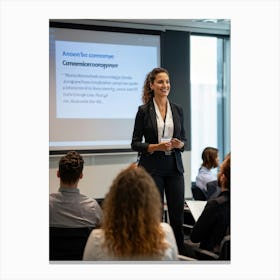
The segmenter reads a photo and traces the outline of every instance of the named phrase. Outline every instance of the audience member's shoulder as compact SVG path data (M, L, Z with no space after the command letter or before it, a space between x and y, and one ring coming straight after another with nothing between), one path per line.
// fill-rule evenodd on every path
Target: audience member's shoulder
M100 228L96 229L94 229L91 231L91 235L92 235L96 238L100 238L104 236L104 230Z
M171 244L174 242L174 234L173 230L169 224L167 223L162 222L161 224L160 224L163 229L165 236L166 241Z
M49 194L49 198L50 200L54 200L60 197L61 197L61 193L59 192L55 192L57 193L53 193Z
M219 203L217 200L217 196L216 198L212 198L207 201L206 207L208 208L212 207L216 207Z
M173 231L171 227L168 223L163 222L160 224L164 231L167 232L172 232Z
M93 230L92 230L88 238L84 251L83 260L89 260L87 261L96 260L100 260L104 259L104 249L101 247L104 242L104 231L101 229L95 229Z
M80 196L85 200L93 202L94 204L98 204L98 202L96 201L97 200L87 195L80 193Z
M218 204L222 204L225 203L230 202L229 193L228 191L223 191L225 192L220 193L220 195L215 199Z
M52 192L54 193L50 193L49 196L54 197L52 196L56 196L61 193L57 192Z
M222 192L219 196L208 200L207 202L207 206L210 207L216 207L225 203L229 202L229 198L227 194L222 194Z
M103 243L104 239L104 233L103 229L93 229L90 234L88 240L89 238L89 242L93 244L97 243L98 244L102 241Z

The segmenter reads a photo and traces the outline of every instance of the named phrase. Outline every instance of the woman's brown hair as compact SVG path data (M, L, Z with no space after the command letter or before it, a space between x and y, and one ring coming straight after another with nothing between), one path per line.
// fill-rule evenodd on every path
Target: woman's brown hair
M169 74L167 70L163 68L158 68L160 67L156 68L155 68L150 72L147 75L144 83L143 90L142 100L145 105L147 103L153 98L154 94L153 90L150 88L150 84L154 84L153 83L156 78L157 74L165 72L169 77Z
M218 150L219 149L211 147L207 147L203 150L202 155L202 159L203 161L202 166L206 167L208 169L214 168L218 166L217 164Z
M164 240L164 231L160 225L162 209L160 195L158 190L151 176L141 167L129 168L123 171L115 178L105 199L103 206L104 214L102 226L105 236L105 245L114 256L121 259L159 259L163 254L168 245Z

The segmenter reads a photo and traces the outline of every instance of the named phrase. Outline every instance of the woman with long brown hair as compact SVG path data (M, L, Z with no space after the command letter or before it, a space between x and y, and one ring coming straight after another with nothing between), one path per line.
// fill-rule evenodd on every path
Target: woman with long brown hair
M121 172L114 180L106 197L103 204L103 211L104 215L101 229L96 229L92 231L88 239L84 252L83 260L176 260L178 252L175 239L172 228L167 223L161 223L161 199L157 188L151 176L141 167L136 168L130 167Z

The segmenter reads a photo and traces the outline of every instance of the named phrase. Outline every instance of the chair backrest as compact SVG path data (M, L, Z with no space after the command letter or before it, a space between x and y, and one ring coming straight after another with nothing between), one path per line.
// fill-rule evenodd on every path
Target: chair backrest
M201 189L194 184L196 183L192 183L191 189L194 200L201 200L205 201L206 200L206 196L205 195Z
M219 260L230 260L230 235L226 235L221 242L221 248L219 256Z
M93 228L88 227L78 228L67 228L49 227L49 260L82 260L84 248L86 244L88 237L90 233Z
M196 243L193 244L195 245L191 248L194 250L195 254L195 258L199 260L214 260L229 261L230 259L230 235L226 235L221 242L219 248L219 252L214 253L213 251L209 251L204 249L199 248L199 246L196 246Z
M98 198L94 199L96 200L101 208L102 210L103 206L104 198Z

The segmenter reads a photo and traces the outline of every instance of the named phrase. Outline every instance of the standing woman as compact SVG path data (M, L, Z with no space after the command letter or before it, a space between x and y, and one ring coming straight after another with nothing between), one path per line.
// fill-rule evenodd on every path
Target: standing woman
M169 72L163 68L154 68L147 76L144 83L142 100L145 105L139 106L136 116L131 146L133 150L138 151L139 157L139 166L143 166L150 174L153 178L160 192L162 203L164 202L164 192L166 198L170 223L174 232L178 248L180 254L184 254L184 235L183 230L184 206L184 169L181 154L184 150L186 140L183 119L183 111L181 107L173 103L169 102L168 97L170 90Z

